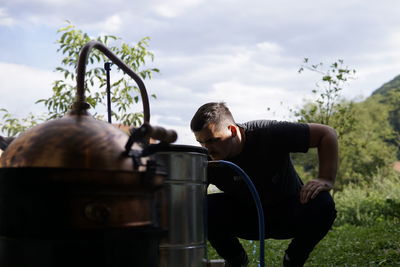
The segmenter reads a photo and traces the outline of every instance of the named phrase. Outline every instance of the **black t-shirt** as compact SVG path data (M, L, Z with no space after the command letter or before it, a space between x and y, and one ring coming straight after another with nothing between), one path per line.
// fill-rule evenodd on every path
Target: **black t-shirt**
M246 138L245 145L242 152L235 157L226 159L241 167L249 176L257 189L263 204L268 205L275 205L280 203L284 199L291 196L297 195L302 185L302 181L297 174L290 159L290 152L307 152L309 147L309 128L308 124L263 120L257 120L237 125L244 129ZM216 186L227 194L243 198L244 201L251 198L250 192L242 178L232 169L227 166L221 167L208 167L208 181Z

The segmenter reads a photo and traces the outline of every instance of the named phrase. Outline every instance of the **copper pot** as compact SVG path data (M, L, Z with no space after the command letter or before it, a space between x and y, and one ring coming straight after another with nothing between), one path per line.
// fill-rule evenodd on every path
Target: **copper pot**
M132 227L147 225L151 225L155 223L152 210L155 191L162 185L165 174L159 170L150 156L140 157L140 151L146 144L148 136L159 136L159 128L149 126L150 114L146 89L141 79L108 49L100 43L93 41L82 48L77 67L77 94L75 103L71 111L63 117L36 126L23 133L10 144L1 156L0 161L1 179L4 184L10 185L8 179L13 179L22 187L29 185L41 185L50 186L51 190L55 190L56 194L31 193L31 209L46 209L46 204L42 207L35 207L34 203L49 203L48 208L53 209L52 202L54 197L64 204L62 209L65 214L59 218L68 221L68 227L81 228ZM142 140L134 140L121 130L105 122L94 119L87 111L89 105L85 103L84 76L88 54L93 47L101 51L136 81L141 92L144 112L144 126L139 129L145 129ZM27 211L23 209L21 213L1 220L20 220L28 216L32 221L44 219L35 216L35 211ZM176 140L176 132L162 132L172 141ZM28 174L30 169L35 175L30 179L16 175L20 171L23 176ZM18 200L4 193L0 198L9 203L9 199ZM129 153L133 148L139 157L133 158Z

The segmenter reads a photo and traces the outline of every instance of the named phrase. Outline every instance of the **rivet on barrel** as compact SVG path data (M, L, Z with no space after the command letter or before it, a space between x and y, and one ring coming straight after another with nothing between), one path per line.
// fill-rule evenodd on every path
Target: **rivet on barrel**
M111 212L111 208L106 205L107 204L101 203L92 203L85 206L84 212L85 216L88 220L93 221L99 223L106 223L108 220L110 216Z

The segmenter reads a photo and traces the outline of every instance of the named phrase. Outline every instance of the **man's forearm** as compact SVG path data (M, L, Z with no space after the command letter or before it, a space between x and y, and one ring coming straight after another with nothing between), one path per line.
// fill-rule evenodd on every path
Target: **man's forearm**
M333 184L334 184L337 172L338 164L338 145L336 132L331 128L326 128L328 129L325 135L321 139L318 147L319 169L319 173L318 177L327 181Z

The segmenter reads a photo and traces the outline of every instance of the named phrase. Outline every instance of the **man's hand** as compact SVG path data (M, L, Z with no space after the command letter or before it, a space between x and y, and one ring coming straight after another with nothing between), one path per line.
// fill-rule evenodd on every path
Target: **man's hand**
M325 179L319 178L317 178L310 181L303 186L300 192L300 202L303 204L307 203L310 199L314 199L321 191L327 191L331 190L333 187L333 183Z

